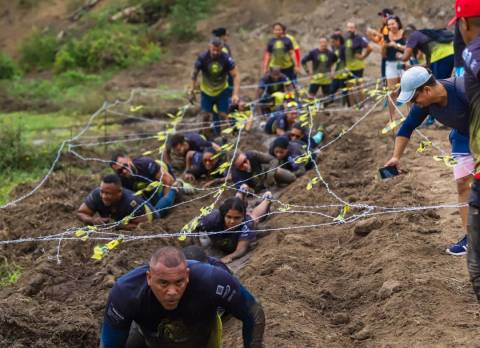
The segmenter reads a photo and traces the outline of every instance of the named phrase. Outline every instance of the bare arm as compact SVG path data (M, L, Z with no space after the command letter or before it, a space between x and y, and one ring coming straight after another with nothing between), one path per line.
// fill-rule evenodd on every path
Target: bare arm
M263 63L263 73L266 74L268 72L269 66L270 61L271 57L270 53L267 51L265 51Z
M185 172L187 172L191 169L192 165L192 162L193 156L195 152L193 151L188 151L186 155L186 160L185 158L186 163L186 167Z
M162 182L163 186L163 194L165 195L170 191L171 187L175 181L172 175L168 172L162 169L161 169L157 172L156 179Z
M407 47L406 47L402 56L400 59L405 62L409 61L413 54L413 48Z
M408 144L410 139L406 137L401 136L397 136L395 139L394 152L392 158L388 161L386 162L385 166L393 166L398 167L400 162L400 158L401 158Z
M232 102L233 104L237 104L239 100L240 82L240 77L237 66L235 68L230 71L230 73L231 77L232 75L234 87L233 85Z
M77 216L79 220L88 225L99 225L104 224L111 221L111 219L109 218L103 218L99 216L95 216L95 212L90 209L84 202L80 207L77 212Z
M293 62L294 62L294 68L297 73L301 72L300 71L300 66L296 63L298 63L295 55L295 51L294 50L290 50L289 53Z
M360 59L363 60L367 58L370 54L372 52L372 48L370 44L368 44L368 46L364 49L362 55L361 53Z
M237 245L236 250L232 253L228 255L227 255L220 260L225 263L229 263L236 259L241 257L245 255L247 253L250 243L248 240L240 240Z

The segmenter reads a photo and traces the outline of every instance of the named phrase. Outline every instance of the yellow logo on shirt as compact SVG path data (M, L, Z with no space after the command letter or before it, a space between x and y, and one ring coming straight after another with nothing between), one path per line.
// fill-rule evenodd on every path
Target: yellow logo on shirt
M212 62L214 63L210 64L209 69L212 74L215 75L219 74L222 70L222 66L217 62Z

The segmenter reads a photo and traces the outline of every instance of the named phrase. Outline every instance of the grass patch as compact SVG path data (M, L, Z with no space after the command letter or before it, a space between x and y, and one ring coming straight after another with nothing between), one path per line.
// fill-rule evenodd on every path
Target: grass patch
M22 268L18 265L14 263L9 263L6 257L2 257L3 261L0 264L0 288L8 286L12 284L15 284L19 279L22 273Z
M20 110L39 110L50 111L63 109L67 112L74 113L92 113L100 108L106 98L103 88L104 83L113 77L114 71L110 71L99 74L87 74L80 71L70 70L58 75L54 75L49 79L22 79L6 80L0 81L0 89L3 90L3 94L8 96L9 102L4 108L11 111Z

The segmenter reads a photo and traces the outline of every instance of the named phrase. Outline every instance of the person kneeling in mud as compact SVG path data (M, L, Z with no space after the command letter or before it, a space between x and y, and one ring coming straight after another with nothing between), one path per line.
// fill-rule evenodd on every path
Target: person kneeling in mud
M276 159L269 154L251 150L244 152L238 152L234 158L233 165L231 169L231 178L235 186L239 189L242 184L246 184L251 191L258 192L266 187L270 187L275 185L280 186L285 186L290 184L295 181L296 177L294 174L283 168L276 168Z
M145 200L154 207L159 216L163 217L167 215L176 198L177 191L171 189L176 179L168 170L168 166L161 162L149 157L142 157L132 158L124 151L121 150L113 153L110 164L111 168L120 176L123 187L136 192L136 194L141 194Z
M309 138L309 129L302 126L300 122L298 122L293 125L292 129L288 133L288 139L292 142L297 143L303 146L309 146L310 150L315 149L322 141L324 137L324 131L323 126L318 127L317 131L312 133L312 134Z
M103 176L100 186L90 193L77 211L77 217L84 223L90 225L101 225L115 222L119 222L126 218L125 222L120 225L122 229L135 229L140 223L147 222L151 222L154 217L158 217L151 205L139 197L135 196L133 192L122 187L121 180L118 176L114 174Z
M262 202L252 210L247 213L247 206L245 198L245 194L248 189L247 185L242 185L241 192L237 193L235 197L227 199L218 209L214 209L211 213L201 218L197 231L201 231L209 233L214 232L222 232L209 234L213 246L223 252L228 254L221 259L223 263L227 264L238 258L244 256L248 251L252 244L256 239L255 229L256 223L264 218L268 212L271 202L272 194L267 191L262 197Z
M287 137L282 136L276 138L273 142L270 148L270 154L275 157L277 161L276 166L280 166L282 168L294 173L296 177L302 176L305 172L313 167L313 163L311 158L309 158L305 161L302 161L302 158L307 154L303 147L299 144L294 142L290 142Z
M287 133L297 121L298 115L298 103L294 101L290 101L284 103L283 109L276 112L271 115L267 121L265 125L265 133L270 134L283 135Z
M199 180L205 177L208 181L202 186L209 187L222 182L225 180L225 176L228 169L222 170L218 167L223 163L228 160L226 155L223 153L218 153L212 146L203 151L189 151L186 156L186 170L184 176L185 179L190 181Z
M213 142L209 141L202 135L193 132L189 132L184 134L176 133L167 141L167 145L164 152L164 160L175 169L181 171L185 170L186 164L186 156L189 151L199 151L203 152L206 148L213 147L216 151L220 150L219 146Z

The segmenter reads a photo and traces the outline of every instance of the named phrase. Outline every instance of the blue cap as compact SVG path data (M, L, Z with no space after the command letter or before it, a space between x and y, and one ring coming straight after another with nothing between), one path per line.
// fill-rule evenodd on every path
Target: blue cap
M397 103L403 104L408 102L412 99L415 94L417 88L421 87L423 85L431 78L432 74L425 68L421 66L414 66L404 72L401 78L400 85L400 93L397 99Z

